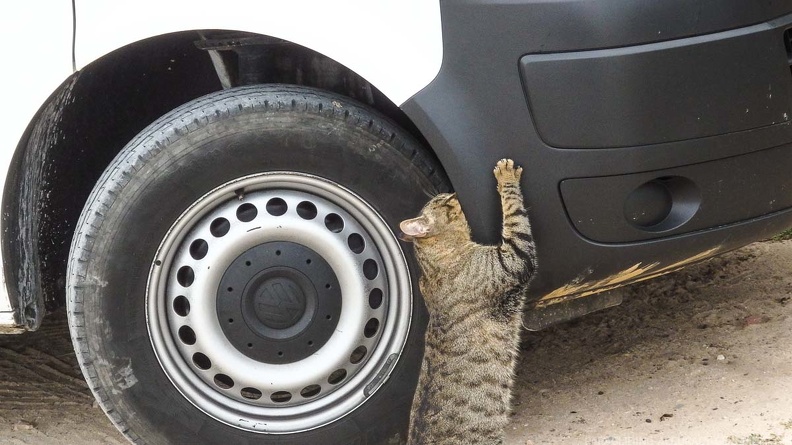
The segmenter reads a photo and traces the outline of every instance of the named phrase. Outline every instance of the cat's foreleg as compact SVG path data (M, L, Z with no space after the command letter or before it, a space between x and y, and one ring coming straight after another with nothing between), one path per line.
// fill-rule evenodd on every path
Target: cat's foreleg
M503 215L502 238L498 251L499 261L507 272L518 279L521 284L527 284L533 275L537 265L535 247L527 211L524 205L520 184L522 168L516 167L511 159L502 159L497 163L493 172L496 178L502 206Z

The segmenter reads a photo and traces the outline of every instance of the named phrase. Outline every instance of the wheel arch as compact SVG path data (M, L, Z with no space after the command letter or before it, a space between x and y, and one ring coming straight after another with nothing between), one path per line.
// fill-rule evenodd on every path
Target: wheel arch
M11 302L20 323L28 330L37 330L45 313L63 305L65 300L64 283L71 240L82 208L96 181L125 144L150 123L173 108L208 93L222 89L216 70L207 52L195 45L208 31L184 31L150 38L122 47L95 60L67 79L42 106L20 141L9 169L3 195L2 211L3 239L2 249L3 270ZM297 84L325 89L361 101L393 120L431 150L418 129L399 107L355 72L328 57L293 43L281 41L281 46L276 53L282 69L266 72L251 72L249 82ZM311 65L315 75L305 75L305 65Z

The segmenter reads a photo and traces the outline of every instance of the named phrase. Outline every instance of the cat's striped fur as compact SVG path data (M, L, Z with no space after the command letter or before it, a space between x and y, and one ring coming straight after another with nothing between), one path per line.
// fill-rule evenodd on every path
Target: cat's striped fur
M420 286L430 318L426 334L425 350L419 380L412 407L408 439L408 445L447 445L500 444L508 420L515 365L518 353L520 327L526 289L536 267L535 250L529 222L519 185L522 170L510 160L500 160L494 171L503 208L502 242L496 246L479 245L471 240L469 227L455 194L441 194L432 199L424 208L419 217L402 222L401 229L413 243L421 271Z

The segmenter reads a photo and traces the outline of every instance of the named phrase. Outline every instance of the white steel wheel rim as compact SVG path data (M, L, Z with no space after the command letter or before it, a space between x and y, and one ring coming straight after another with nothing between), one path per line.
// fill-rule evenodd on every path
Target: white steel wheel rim
M225 183L196 201L176 220L164 238L150 267L146 299L147 324L152 346L164 372L181 394L197 408L222 423L253 432L285 434L311 430L342 418L361 406L387 379L404 347L411 322L412 298L409 270L398 242L380 215L357 195L335 183L319 177L297 173L261 173ZM230 322L240 323L245 320L220 320L221 290L228 269L240 267L240 258L247 252L283 242L306 247L331 268L340 289L340 310L333 331L313 353L290 363L273 363L246 355L244 340L225 336ZM261 343L270 346L280 342L265 338ZM315 313L311 321L318 324L323 314ZM306 308L301 323L308 317Z

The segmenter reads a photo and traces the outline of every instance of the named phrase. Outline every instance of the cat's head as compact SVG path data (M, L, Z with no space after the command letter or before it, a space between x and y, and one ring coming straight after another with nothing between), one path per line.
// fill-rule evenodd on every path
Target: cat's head
M456 194L443 193L432 198L424 207L418 217L400 222L400 228L403 233L402 240L420 243L423 240L444 236L469 238L470 229Z

